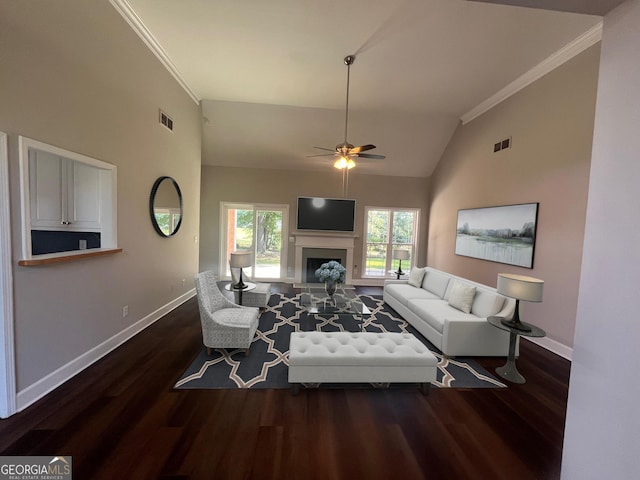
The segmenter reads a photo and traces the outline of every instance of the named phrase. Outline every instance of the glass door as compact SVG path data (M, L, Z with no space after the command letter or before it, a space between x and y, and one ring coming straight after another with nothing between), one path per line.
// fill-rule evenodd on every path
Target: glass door
M283 278L282 271L283 259L286 258L284 238L286 238L286 219L288 219L288 205L225 204L223 208L224 213L226 240L223 245L221 260L223 264L221 270L230 276L229 263L228 265L229 254L235 251L251 251L253 255L253 263L252 267L244 269L244 273L258 280L263 279L277 280Z

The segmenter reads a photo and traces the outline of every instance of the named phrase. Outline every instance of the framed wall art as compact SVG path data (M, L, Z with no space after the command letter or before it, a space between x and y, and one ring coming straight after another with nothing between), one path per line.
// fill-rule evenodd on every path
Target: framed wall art
M459 255L528 268L533 268L538 209L539 203L524 204L468 209L462 209L458 211L455 248L455 253Z

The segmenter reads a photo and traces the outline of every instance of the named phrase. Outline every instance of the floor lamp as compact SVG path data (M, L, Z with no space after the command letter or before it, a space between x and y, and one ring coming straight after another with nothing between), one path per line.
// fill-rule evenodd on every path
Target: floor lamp
M399 260L399 265L397 273L396 271L397 279L400 279L400 276L404 274L401 267L402 261L403 260L409 260L410 256L410 252L408 250L400 249L394 249L392 254L393 258Z

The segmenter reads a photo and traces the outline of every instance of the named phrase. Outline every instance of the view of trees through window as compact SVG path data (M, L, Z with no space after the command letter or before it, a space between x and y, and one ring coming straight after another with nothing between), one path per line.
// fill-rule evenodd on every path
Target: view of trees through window
M410 260L403 260L402 266L404 271L408 272L412 264L416 242L418 210L414 209L398 209L366 208L366 247L364 276L385 276L388 271L397 271L399 260L393 258L393 249L403 249L409 251Z
M251 270L251 275L257 278L280 278L280 273L282 245L283 209L261 209L248 206L244 208L227 208L228 226L228 237L226 259L232 251L251 251L254 255L254 264Z

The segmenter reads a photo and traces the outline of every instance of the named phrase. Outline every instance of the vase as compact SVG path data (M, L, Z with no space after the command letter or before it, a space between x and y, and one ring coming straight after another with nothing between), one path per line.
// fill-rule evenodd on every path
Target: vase
M336 291L336 282L332 280L327 280L325 283L325 288L327 295L331 298L332 298Z

